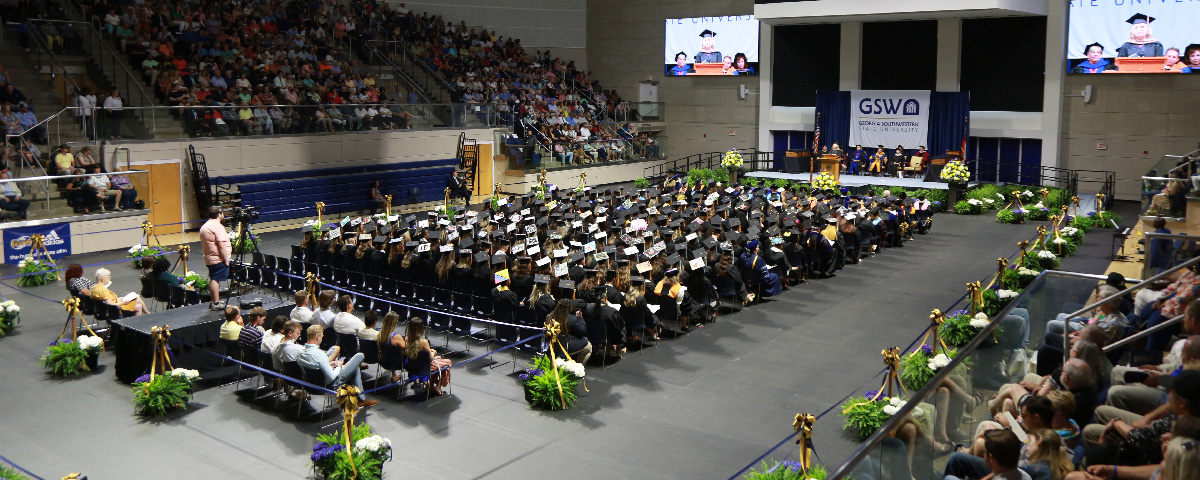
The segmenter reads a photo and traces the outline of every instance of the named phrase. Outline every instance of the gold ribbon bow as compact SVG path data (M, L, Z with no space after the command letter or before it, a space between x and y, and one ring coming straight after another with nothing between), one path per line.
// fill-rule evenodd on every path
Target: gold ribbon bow
M801 466L804 472L808 472L811 464L812 428L816 418L814 415L807 413L796 414L793 420L793 427L797 434L796 444L800 445L800 460Z
M384 196L385 202L385 212L387 217L391 217L392 213L392 201L393 197L390 193Z
M850 405L843 409L843 413L847 413L852 409L857 406L873 402L880 398L886 391L887 397L892 397L894 392L893 385L899 385L901 390L907 394L906 390L902 383L898 379L899 366L901 358L899 347L881 349L881 354L884 358L885 368L887 373L883 384L874 397L870 398L865 402L860 402Z
M354 446L351 442L351 433L353 429L353 419L359 410L358 399L360 391L356 386L343 384L338 388L337 395L337 403L342 407L343 415L343 435L346 447L345 450L351 466L353 473L351 480L357 478L358 472L353 460L352 451Z
M166 374L168 370L173 370L173 366L170 361L167 349L167 343L171 335L167 325L151 327L151 335L154 343L152 363L150 371L151 380L157 375L160 368L162 369L162 373Z
M317 220L318 228L320 228L323 224L322 217L323 219L323 212L326 206L324 202L319 201L315 203L315 207L317 211L318 216Z
M1096 209L1098 215L1102 215L1103 209L1104 202L1106 195L1102 193L1098 193L1096 196L1096 202L1097 200Z
M938 309L933 309L929 317L932 324L930 328L920 342L917 345L924 345L929 336L933 335L933 341L930 343L936 352L937 347L940 346L944 352L949 352L950 350L939 336L939 328L945 321L945 314ZM909 355L914 355L919 349Z
M501 183L498 182L494 183L493 196L493 200L498 200L499 196L500 188L500 184Z
M62 480L78 480L82 474L78 472L72 472L67 475L62 477Z
M56 268L58 268L45 245L44 240L44 236L40 234L32 234L30 237L31 247L30 251L32 255L42 257ZM61 279L61 276L55 276Z
M558 344L557 336L562 333L561 323L549 317L544 324L545 336L549 337L549 349L551 360L551 365L560 399L563 410L567 408L559 374L557 370L557 365L554 349L556 344ZM564 354L567 354L566 349L562 348Z
M450 194L451 190L449 187L445 187L444 192L444 201L443 208L449 209L450 199Z
M586 172L581 172L580 175L580 190L586 188Z
M1071 197L1071 202L1073 205L1072 210L1073 216L1078 217L1079 215L1078 211L1080 204L1080 197L1077 195Z
M995 276L991 280L985 289L989 289L993 286L998 282L1002 282L1003 276L1008 265L1008 259L1004 257L999 257L996 262L997 266L997 272Z
M310 307L315 306L316 304L318 292L317 288L320 278L313 272L307 272L305 276L306 290Z
M1044 205L1049 202L1048 201L1048 197L1049 191L1047 188L1043 188L1039 190L1039 192L1043 199L1043 203Z
M78 336L78 329L80 325L87 330L91 335L99 338L81 312L80 307L81 300L75 297L71 297L61 301L68 315L63 328L58 338L64 338L68 327L71 329L72 335L71 339L76 340ZM101 339L102 355L106 352L104 343ZM78 324L75 320L78 319Z
M179 258L179 262L176 266L182 264L183 270L185 276L188 271L187 260L188 262L190 251L190 245L179 245L178 248Z
M1040 243L1043 249L1048 245L1045 238L1047 233L1046 229L1044 225L1040 225L1037 227L1038 237L1034 243L1033 248L1036 249Z
M983 310L984 302L982 295L981 283L977 281L975 282L969 282L965 285L968 291L969 301L969 314L973 316Z

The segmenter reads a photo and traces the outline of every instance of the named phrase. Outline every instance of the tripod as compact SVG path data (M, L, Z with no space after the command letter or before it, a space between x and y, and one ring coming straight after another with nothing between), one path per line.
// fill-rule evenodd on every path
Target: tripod
M248 285L239 280L240 276L231 271L235 267L243 270L243 274L248 279L248 266L253 263L253 259L265 258L260 249L258 242L251 243L251 226L254 219L243 211L235 214L234 220L238 226L236 239L233 244L241 247L232 253L229 292L224 304L225 308L233 304L232 300L240 298ZM243 260L247 252L252 252L252 262L248 264ZM283 298L277 290L271 289L276 299L282 303Z

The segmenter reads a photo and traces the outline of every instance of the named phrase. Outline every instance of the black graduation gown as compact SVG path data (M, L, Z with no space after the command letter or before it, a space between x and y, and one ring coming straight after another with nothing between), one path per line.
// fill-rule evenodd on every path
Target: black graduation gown
M597 311L597 304L592 303L583 311L587 327L587 336L593 346L597 346L610 344L615 345L623 345L625 337L623 322L617 310L607 305L601 305Z
M589 343L589 339L587 335L587 325L585 320L575 315L569 315L567 320L566 331L567 334L565 339L560 339L560 341L565 347L569 353L573 354L578 352L587 347ZM581 359L573 359L578 362Z
M542 295L535 304L534 321L534 325L542 325L553 311L557 302L549 295Z
M375 275L380 276L386 275L388 271L388 265L387 260L388 252L385 250L375 250L370 257L370 268L369 272Z
M532 275L525 275L516 277L511 280L510 287L515 294L522 298L528 298L532 292L534 283Z
M508 323L514 323L513 310L518 307L521 301L514 292L508 289L502 290L498 287L492 289L491 296L494 308L494 318L498 321Z
M656 319L649 309L645 297L639 298L634 306L623 306L619 312L621 318L626 332L630 333L649 327L653 327L657 325Z

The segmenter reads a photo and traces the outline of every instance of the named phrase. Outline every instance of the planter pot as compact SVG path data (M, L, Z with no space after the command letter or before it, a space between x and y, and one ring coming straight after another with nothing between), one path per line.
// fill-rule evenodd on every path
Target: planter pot
M527 404L531 404L533 400L533 397L530 388L527 386L523 386L524 393L524 397L527 403Z
M729 181L728 183L732 185L736 185L738 180L738 170L733 168L729 168L731 169L727 169Z
M967 184L958 182L949 182L949 187L947 195L948 208L952 210L954 205L966 198L965 195Z
M93 372L97 371L98 367L98 360L100 355L101 354L97 353L87 355L85 360L85 364L89 370L89 371Z

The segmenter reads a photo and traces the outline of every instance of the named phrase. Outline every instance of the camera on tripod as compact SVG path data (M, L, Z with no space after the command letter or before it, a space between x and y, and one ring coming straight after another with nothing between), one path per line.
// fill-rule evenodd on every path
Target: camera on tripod
M235 207L232 211L229 217L233 222L249 224L259 219L260 213L256 207L248 206L242 207Z

